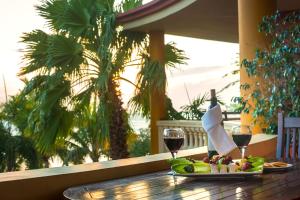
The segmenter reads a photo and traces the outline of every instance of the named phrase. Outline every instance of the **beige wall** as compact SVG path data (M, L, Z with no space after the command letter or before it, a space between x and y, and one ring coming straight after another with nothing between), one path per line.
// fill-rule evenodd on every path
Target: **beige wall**
M264 33L258 32L258 25L261 21L264 16L273 14L276 10L276 0L253 0L249 1L245 0L238 0L239 33L240 55L240 62L245 59L252 59L255 57L256 49L265 49L269 46L269 42ZM246 90L241 89L241 97L248 98L256 88L256 82L259 81L261 82L261 89L263 92L263 85L262 80L254 77L249 77L244 67L240 69L240 84L246 84L246 83L250 85L250 89ZM263 127L264 119L260 118L256 119L257 123L253 125L254 120L251 112L251 110L249 114L241 113L241 123L244 125L251 125L253 126L252 131L254 133L261 133ZM249 104L255 108L255 103L250 99Z

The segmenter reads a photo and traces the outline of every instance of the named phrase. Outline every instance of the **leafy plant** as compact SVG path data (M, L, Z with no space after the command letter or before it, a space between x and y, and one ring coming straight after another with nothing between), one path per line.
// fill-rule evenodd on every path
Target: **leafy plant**
M182 115L187 119L192 120L201 120L201 119L205 112L205 109L203 109L203 105L208 101L209 97L207 93L203 94L205 95L200 95L194 99L192 101L189 105L186 105L181 107L182 111Z
M26 106L31 107L23 101L22 101L18 95L8 100L5 104L1 105L0 109L0 172L7 171L12 171L19 170L22 164L25 164L26 168L31 169L38 168L44 166L48 163L43 160L41 160L45 156L41 154L36 150L34 140L31 138L26 137L23 133L25 129L24 125L27 120L23 117L27 114Z
M278 110L284 111L287 116L300 116L300 63L300 11L295 11L295 12L284 14L277 12L273 15L264 17L261 24L259 26L259 31L265 33L267 37L272 41L268 49L260 49L256 50L256 55L254 59L250 60L244 59L241 64L245 69L249 77L255 78L256 82L254 85L245 84L241 85L241 89L246 90L252 89L250 95L237 99L243 106L243 111L247 113L251 112L254 118L263 117L268 125L266 131L268 133L275 133L276 127L276 121ZM249 103L253 101L253 105ZM256 119L253 123L257 123Z
M202 96L200 95L195 98L188 104L181 107L181 111L180 112L184 119L189 120L201 120L202 116L203 116L207 109L208 108L203 108L204 105L209 101L210 101L210 97L209 97L208 93L204 93ZM217 95L217 101L220 105L224 105L224 103L221 99L219 95Z
M130 156L133 157L144 156L150 153L150 133L148 129L140 129L140 133L138 134L136 139L133 144L132 143L129 147Z

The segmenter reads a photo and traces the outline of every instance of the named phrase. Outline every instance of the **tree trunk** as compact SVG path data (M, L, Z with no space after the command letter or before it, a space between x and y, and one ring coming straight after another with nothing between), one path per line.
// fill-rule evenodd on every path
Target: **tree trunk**
M99 150L95 149L97 150L93 149L91 153L89 154L91 159L92 159L93 162L99 162L100 155Z
M10 136L8 140L7 141L6 147L7 151L6 153L7 161L7 170L5 170L9 172L13 171L16 171L17 167L17 158L18 160L17 151L17 144L15 138L16 137Z
M129 154L127 148L127 131L126 129L127 125L127 121L126 112L123 108L122 105L123 103L120 96L120 92L118 90L118 85L115 81L111 79L111 81L109 81L108 87L108 91L109 95L108 95L111 112L110 122L109 126L110 132L109 138L110 136L110 155L111 159L116 160L114 159L128 158Z
M49 168L50 165L49 160L50 157L45 155L42 156L42 161L43 165L42 163L43 168Z

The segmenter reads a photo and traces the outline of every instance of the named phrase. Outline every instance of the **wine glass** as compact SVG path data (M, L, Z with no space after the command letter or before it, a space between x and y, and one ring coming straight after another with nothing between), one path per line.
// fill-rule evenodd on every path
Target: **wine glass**
M240 125L238 126L234 126L232 129L232 137L234 141L240 150L241 151L241 155L242 159L244 159L247 146L249 145L252 135L251 131L249 126L245 125Z
M169 128L164 130L163 136L164 142L171 153L174 160L175 158L176 160L176 156L178 151L181 147L183 145L184 139L184 131L180 128Z

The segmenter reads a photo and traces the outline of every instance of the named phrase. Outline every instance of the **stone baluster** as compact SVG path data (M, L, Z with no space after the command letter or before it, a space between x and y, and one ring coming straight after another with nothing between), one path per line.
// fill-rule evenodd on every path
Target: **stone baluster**
M208 137L206 133L204 136L204 146L207 146L208 141Z
M192 148L194 148L194 136L191 131L190 133L189 131L189 146L190 150Z
M183 149L188 149L188 135L185 131L184 138L184 142L182 150Z
M163 136L164 127L158 127L159 136L158 134L159 140L159 153L166 152L167 152L167 150L164 143Z
M196 129L192 129L195 131L193 132L194 138L194 147L199 147L199 139L198 135L199 135L197 131L194 130Z
M163 130L166 128L182 128L184 131L184 143L182 149L187 149L199 147L208 145L207 144L207 135L203 128L201 123L198 122L200 121L180 120L175 120L171 121L158 121L157 123L159 131L159 152L168 152L167 148L165 146L163 139ZM232 126L236 125L236 121L235 123L231 122L224 122L226 130L230 130Z
M204 146L204 144L203 133L199 131L199 144L200 148L202 146Z

